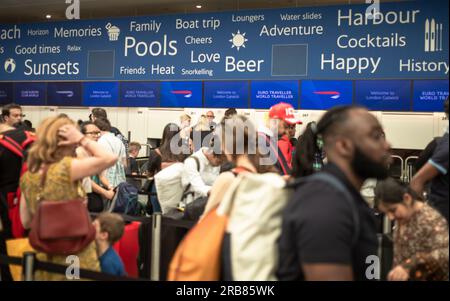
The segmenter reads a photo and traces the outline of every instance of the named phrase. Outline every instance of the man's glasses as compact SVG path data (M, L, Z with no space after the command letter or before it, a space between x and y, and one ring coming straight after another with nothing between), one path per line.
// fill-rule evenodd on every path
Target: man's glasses
M207 118L215 118L215 116L213 115L207 115Z
M97 136L98 136L102 133L99 131L94 131L92 132L86 132L86 135Z

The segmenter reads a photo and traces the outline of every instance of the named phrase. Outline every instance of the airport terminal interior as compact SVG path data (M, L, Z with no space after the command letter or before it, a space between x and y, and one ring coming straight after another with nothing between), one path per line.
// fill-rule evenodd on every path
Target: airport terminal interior
M108 280L203 281L448 281L449 127L449 13L447 0L7 0L0 0L0 277L0 281ZM268 295L263 286L244 292L249 295Z

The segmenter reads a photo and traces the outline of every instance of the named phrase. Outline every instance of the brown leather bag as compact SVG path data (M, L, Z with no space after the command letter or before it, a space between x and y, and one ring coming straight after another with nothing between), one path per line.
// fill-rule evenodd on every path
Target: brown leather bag
M29 240L31 245L35 250L52 255L70 255L77 254L89 245L95 238L96 231L91 221L88 211L82 199L78 199L61 201L52 201L38 200L39 204L31 224L31 229L29 235ZM41 192L44 186L47 170L45 168L41 182Z

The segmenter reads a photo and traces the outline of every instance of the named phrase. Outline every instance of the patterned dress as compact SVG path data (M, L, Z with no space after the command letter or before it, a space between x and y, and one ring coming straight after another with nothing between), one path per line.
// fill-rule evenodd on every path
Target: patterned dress
M425 203L422 208L413 214L413 215L407 222L397 225L394 234L394 267L400 265L408 271L410 275L410 280L426 280L449 281L449 236L448 225L445 219L434 209Z
M79 198L80 197L87 197L81 186L80 181L73 182L70 178L71 157L65 157L60 161L49 166L45 185L42 191L42 199L52 201L61 201ZM22 177L20 184L21 190L25 197L29 211L34 215L38 206L38 194L40 190L41 174L37 173L26 172ZM100 271L100 267L96 250L95 240L77 255L80 261L80 268ZM67 256L53 256L43 253L37 253L37 260L67 265L66 260ZM37 271L35 275L35 280L66 280L65 275L49 273L41 271Z

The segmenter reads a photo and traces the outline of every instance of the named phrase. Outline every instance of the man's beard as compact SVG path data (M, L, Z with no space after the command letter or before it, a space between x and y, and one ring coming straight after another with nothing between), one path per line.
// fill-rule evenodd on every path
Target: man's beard
M351 164L352 167L357 176L364 180L370 178L375 178L381 180L388 178L389 173L388 168L381 163L376 162L370 158L365 154L361 151L359 147L355 147L354 157L353 158Z

